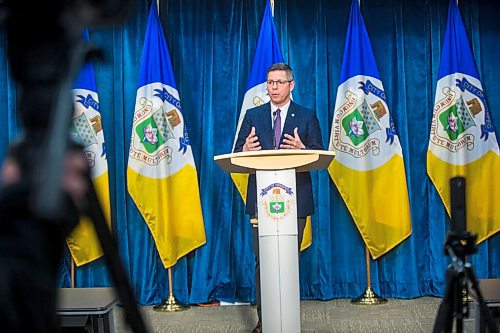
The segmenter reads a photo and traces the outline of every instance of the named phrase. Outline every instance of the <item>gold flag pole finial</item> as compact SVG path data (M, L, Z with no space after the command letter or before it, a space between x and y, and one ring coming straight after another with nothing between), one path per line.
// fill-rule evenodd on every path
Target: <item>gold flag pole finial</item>
M171 266L168 270L169 290L169 294L167 298L162 304L156 305L153 308L154 311L161 312L176 312L183 311L189 309L189 305L183 305L179 303L175 297L173 292L172 275L172 271Z
M379 296L373 291L371 287L370 266L370 255L367 247L365 247L366 253L366 260L367 282L367 286L363 294L357 298L351 300L351 304L362 305L376 305L383 304L387 303L387 299L383 298Z

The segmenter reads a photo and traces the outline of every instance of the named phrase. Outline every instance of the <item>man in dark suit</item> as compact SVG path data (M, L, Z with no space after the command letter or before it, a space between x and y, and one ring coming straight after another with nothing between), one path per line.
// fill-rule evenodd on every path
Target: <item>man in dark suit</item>
M234 152L279 149L323 149L320 129L318 120L314 112L291 101L291 93L295 84L292 70L289 65L282 63L275 63L268 69L267 78L267 88L271 101L258 107L247 110L235 144ZM299 249L302 240L306 217L314 213L314 205L310 172L296 173L297 212L298 222L298 243ZM259 255L258 228L254 223L253 234L253 243L256 264L255 276L257 311L259 320L253 332L258 333L262 331L261 322L260 274ZM256 216L256 175L250 175L248 183L247 194L246 213L252 217Z

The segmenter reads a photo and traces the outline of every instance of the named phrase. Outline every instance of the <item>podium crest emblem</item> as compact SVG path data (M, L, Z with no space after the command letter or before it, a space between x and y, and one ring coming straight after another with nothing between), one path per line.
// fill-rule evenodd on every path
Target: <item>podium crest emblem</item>
M280 183L274 183L261 190L260 197L261 195L261 203L260 207L264 207L267 216L276 222L283 220L291 211L293 203L292 196L293 195L292 188L286 186Z

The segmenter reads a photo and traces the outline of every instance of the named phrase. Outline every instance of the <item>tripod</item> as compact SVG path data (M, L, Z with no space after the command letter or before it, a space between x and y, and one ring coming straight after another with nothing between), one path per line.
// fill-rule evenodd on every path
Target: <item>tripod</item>
M58 263L60 252L51 249L58 243L62 243L73 226L73 209L68 209L67 197L59 184L64 171L63 160L72 147L69 131L73 113L72 85L81 66L97 53L82 42L83 27L116 23L123 20L130 7L131 0L103 0L99 1L77 0L57 0L46 3L34 2L28 6L14 0L6 0L6 24L9 64L19 87L18 113L22 119L23 134L16 146L11 147L11 154L19 165L24 183L14 185L18 197L24 200L27 213L20 217L25 218L28 232L36 230L41 234L37 253L28 252L27 259L36 258L39 253L47 253L47 261ZM117 242L109 230L89 174L84 176L88 188L82 209L92 219L104 253L107 266L125 310L125 316L133 332L148 332L145 323L136 305L134 296L119 256ZM55 274L47 269L46 280L38 283L41 296L46 296L46 303L55 305ZM49 332L49 324L41 325L37 332ZM20 320L16 323L20 327L34 319ZM30 30L24 28L28 22L39 28ZM16 271L12 275L22 281L23 275ZM15 300L14 305L22 302Z
M456 333L463 333L463 318L468 316L469 311L467 302L464 302L464 295L467 295L467 288L469 281L472 289L477 296L477 300L479 304L481 318L485 318L487 328L490 333L499 333L495 322L490 314L479 288L475 273L470 263L464 263L465 254L475 252L475 243L476 237L467 232L461 235L451 232L448 236L445 245L445 252L451 258L451 262L446 271L446 289L444 298L439 308L433 331L434 333L447 332L452 332L453 322L454 316L456 320Z

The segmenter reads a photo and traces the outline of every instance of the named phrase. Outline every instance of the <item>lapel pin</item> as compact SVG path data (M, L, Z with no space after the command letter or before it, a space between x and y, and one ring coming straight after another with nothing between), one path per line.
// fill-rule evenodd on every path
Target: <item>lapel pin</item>
M296 115L293 113L290 115L293 117Z

